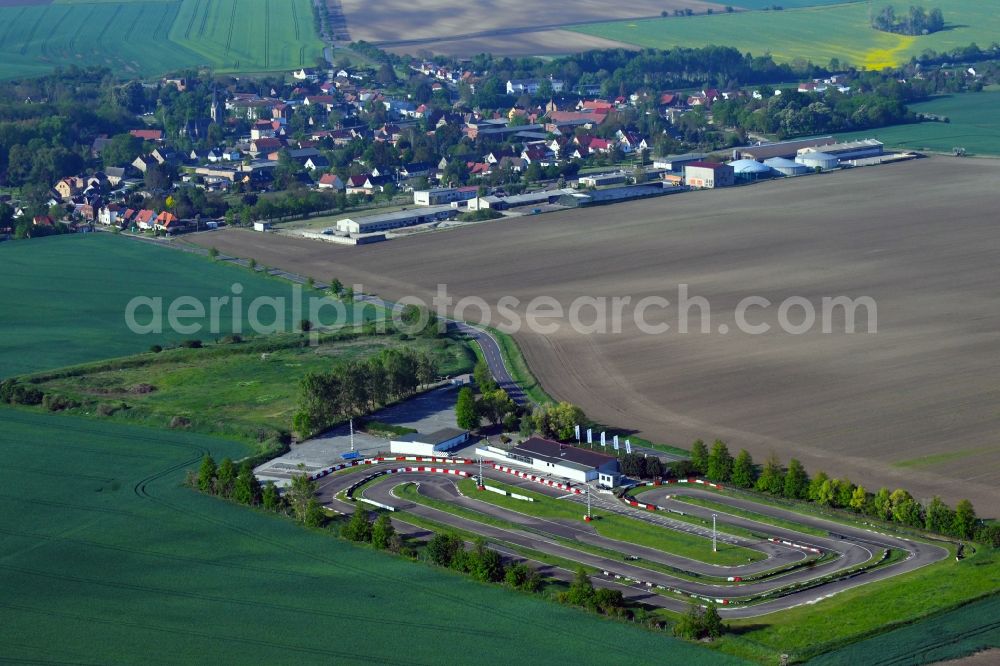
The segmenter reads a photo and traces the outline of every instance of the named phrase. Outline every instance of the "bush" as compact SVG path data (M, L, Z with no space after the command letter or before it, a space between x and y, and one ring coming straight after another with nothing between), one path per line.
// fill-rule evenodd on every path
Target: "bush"
M96 411L97 415L103 417L107 417L111 416L118 411L126 408L125 403L112 404L114 403L101 403L97 406Z
M179 416L173 416L169 423L169 427L172 429L185 429L191 426L191 422L187 417Z
M191 339L185 340L180 345L185 348L189 348L193 349L202 348L202 341L197 339Z
M73 400L57 394L44 394L42 398L42 406L49 411L61 411L79 406L79 403Z
M39 389L29 386L15 385L11 391L9 402L12 404L26 405L27 406L38 405L42 403L44 395Z
M153 353L159 353L163 351L163 347L161 345L155 344L150 347L149 351Z

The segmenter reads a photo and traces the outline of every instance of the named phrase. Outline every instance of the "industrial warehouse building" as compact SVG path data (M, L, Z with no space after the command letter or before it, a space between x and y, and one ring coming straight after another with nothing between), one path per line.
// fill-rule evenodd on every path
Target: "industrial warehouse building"
M578 183L580 187L599 187L625 183L626 179L626 174L623 170L618 172L608 173L583 176L578 179Z
M831 135L817 138L796 140L742 147L733 150L733 159L747 158L762 161L772 158L779 157L793 159L802 150L835 144L835 140Z
M561 477L580 483L596 481L605 486L612 487L618 484L621 476L618 459L614 456L536 437L532 437L516 446L507 453L507 457L513 462L524 465L540 472Z
M879 156L884 153L884 144L880 141L871 138L821 146L820 150L824 153L835 156L841 161L860 159ZM798 150L799 156L811 150L808 149Z
M795 161L811 169L819 168L823 170L835 169L839 167L839 160L836 156L823 152L817 151L801 152L795 159Z
M558 198L565 194L573 194L575 190L568 188L527 193L505 197L492 196L480 197L469 201L468 210L482 210L487 209L502 210L515 207L555 203Z
M735 185L734 169L726 164L706 162L692 162L684 166L685 183L690 187L708 189Z
M373 233L449 219L453 218L457 214L456 210L449 206L436 206L378 214L356 219L348 218L340 220L336 223L337 230L345 233L358 234Z
M691 153L686 154L652 158L654 168L667 170L673 172L681 172L684 166L691 163L704 160L708 155L704 153Z
M428 190L414 190L414 204L424 206L435 206L449 204L453 202L466 200L475 198L476 194L476 188L437 188Z
M397 455L436 456L442 455L466 443L469 439L469 431L454 428L447 428L427 434L416 433L399 437L390 440L390 452Z
M584 207L615 203L663 195L683 191L683 188L666 182L658 182L656 183L614 187L594 191L576 192L560 196L556 201L559 205L570 207Z

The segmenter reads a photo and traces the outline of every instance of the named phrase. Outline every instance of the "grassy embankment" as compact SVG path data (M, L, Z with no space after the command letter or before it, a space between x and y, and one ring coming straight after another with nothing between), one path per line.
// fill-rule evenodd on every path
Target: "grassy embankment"
M696 497L677 496L672 498L676 501L688 503L752 520L769 525L795 531L804 534L825 537L830 536L828 531L815 528L799 523L770 516L721 503ZM636 493L640 495L644 493Z
M290 431L297 406L300 379L309 372L330 370L336 364L372 357L384 350L405 348L430 354L437 361L440 374L449 375L470 371L474 361L466 343L448 338L403 338L397 335L380 335L353 329L320 336L321 343L313 347L305 335L293 334L274 336L236 344L220 344L198 349L176 349L27 376L19 380L78 403L69 413L161 427L177 427L181 418L185 429L257 443Z

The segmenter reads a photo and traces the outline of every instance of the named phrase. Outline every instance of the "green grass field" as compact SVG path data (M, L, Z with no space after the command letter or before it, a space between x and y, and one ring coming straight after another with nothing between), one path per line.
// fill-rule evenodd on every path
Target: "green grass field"
M480 663L661 663L667 658L693 664L725 663L717 653L525 595L474 582L464 576L360 548L280 519L196 493L179 485L185 472L207 449L217 456L239 456L246 450L237 444L207 437L0 409L0 446L5 452L0 474L5 509L0 517L0 655L12 662L134 663L139 656L152 663L317 663L431 664L472 655Z
M0 378L144 351L153 345L197 337L207 341L227 335L232 329L234 307L222 308L218 334L208 332L210 297L233 296L232 284L242 284L242 321L247 323L249 306L256 297L292 298L294 291L290 283L182 252L116 236L95 233L0 243L0 279L6 287L0 293L0 328L4 333L4 343L0 348ZM125 323L125 309L130 300L138 296L163 298L164 334L135 335ZM205 305L206 317L189 321L204 324L202 332L193 334L169 333L167 308L172 299L189 295ZM261 309L259 318L263 324L273 320L268 308ZM290 304L285 311L285 321L290 327L295 321ZM136 314L143 324L149 321L147 309ZM370 307L366 315L375 316Z
M763 559L763 554L758 551L728 544L719 544L719 552L713 553L710 546L710 539L661 527L623 516L599 510L593 510L593 528L600 535L607 538L633 543L699 561L722 565L736 565ZM489 492L478 492L470 479L457 482L459 487L468 497L535 517L582 522L585 506L576 503L557 499L522 488L487 480L489 485L534 498L535 502L528 502Z
M151 76L186 67L209 66L221 72L253 72L287 70L312 65L323 49L316 34L310 0L75 0L59 0L52 4L0 6L0 79L44 74L59 66L108 66L123 77Z
M622 21L573 27L578 32L644 47L669 48L678 46L695 47L710 45L731 46L759 55L770 52L778 62L788 62L800 58L824 65L832 58L861 67L877 69L902 63L928 49L944 51L967 46L973 42L986 47L1000 35L1000 17L991 3L962 0L936 0L926 6L941 8L946 21L946 29L926 36L912 37L876 31L869 26L868 4L863 2L771 11L758 11L632 21ZM897 11L909 6L896 2Z
M914 112L940 115L950 118L950 123L934 122L893 126L865 132L842 133L838 138L850 139L874 136L891 148L902 148L949 153L956 147L963 147L972 155L1000 156L1000 92L994 91L977 93L970 93L942 96L928 101L909 105Z
M235 345L224 345L199 349L174 349L157 354L147 353L120 363L100 363L69 373L35 376L35 386L47 393L53 392L77 401L81 405L69 411L79 414L94 414L100 405L129 405L106 418L165 428L178 416L188 419L192 431L256 442L262 432L290 432L298 401L300 379L310 371L328 371L333 364L368 358L386 349L408 349L429 354L437 360L439 371L446 376L472 371L473 356L466 343L444 338L434 340L423 338L405 341L395 335L363 335L345 331L316 346L302 346L302 336L293 334ZM152 392L137 393L133 388L142 384L156 387Z

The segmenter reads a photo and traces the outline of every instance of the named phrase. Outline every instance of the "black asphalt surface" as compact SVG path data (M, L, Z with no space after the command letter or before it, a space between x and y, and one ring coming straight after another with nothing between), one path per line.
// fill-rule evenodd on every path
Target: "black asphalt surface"
M712 510L667 499L666 494L709 498L714 501L835 533L831 538L804 534L717 511L720 529L731 523L761 534L836 553L835 559L812 566L799 567L782 574L740 584L697 582L643 566L643 562L654 562L698 575L746 577L803 561L802 550L766 541L733 538L728 541L763 552L769 557L761 562L730 567L706 564L649 548L604 538L581 520L586 507L580 503L581 523L529 516L461 495L455 484L459 477L425 472L387 474L362 492L365 498L500 542L500 552L519 560L524 558L502 544L516 545L591 566L642 583L633 583L595 576L595 583L621 590L629 598L649 605L683 611L688 601L655 593L657 585L715 599L732 599L765 592L796 582L802 582L860 565L881 548L896 548L908 552L906 560L875 570L751 606L720 606L720 612L727 617L753 617L816 601L854 587L911 571L949 556L946 548L883 534L695 488L675 485L664 486L644 495L643 500L691 514L711 517ZM492 526L399 498L392 489L405 482L417 482L422 495L448 501L515 524L517 529ZM374 465L360 473L329 477L320 480L320 497L323 503L345 514L354 511L355 503L336 499L337 494L360 479L379 470L419 464L393 461ZM698 526L676 521L678 525L660 521L670 515L636 509L607 496L594 494L591 500L605 511L614 510L654 525L696 531ZM556 497L566 493L485 467L484 477ZM623 553L621 559L606 557L579 550L554 537ZM569 579L572 572L538 562L532 563L547 575ZM427 530L416 528L402 530L417 536L427 536ZM466 465L456 467L477 474L476 466ZM394 523L405 522L405 515L394 516ZM624 561L626 555L640 557L638 561Z

